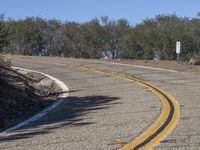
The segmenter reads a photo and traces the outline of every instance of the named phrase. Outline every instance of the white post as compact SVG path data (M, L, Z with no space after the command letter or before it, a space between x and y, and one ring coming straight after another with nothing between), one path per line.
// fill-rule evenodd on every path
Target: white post
M181 43L182 42L178 41L176 43L176 51L177 57L177 61L180 61L180 53L181 47Z

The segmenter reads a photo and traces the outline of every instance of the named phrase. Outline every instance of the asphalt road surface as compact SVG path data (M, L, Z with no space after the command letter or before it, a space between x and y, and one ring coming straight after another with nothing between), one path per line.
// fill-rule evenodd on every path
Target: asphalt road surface
M130 75L168 91L179 103L181 112L181 117L175 129L153 149L169 150L173 149L188 150L199 150L200 144L200 77L187 72L177 72L144 68L128 65L121 65L88 60L57 58L35 57L15 57L11 58L14 66L40 71L51 75L66 83L70 90L69 97L65 99L63 103L44 117L22 128L7 134L0 136L0 149L8 149L25 150L29 149L54 150L75 150L79 149L84 150L113 150L121 148L124 144L129 143L148 128L160 115L162 108L162 104L159 97L151 92L149 89L136 83L106 74L81 69L81 66L106 70L109 72L117 72L123 74Z

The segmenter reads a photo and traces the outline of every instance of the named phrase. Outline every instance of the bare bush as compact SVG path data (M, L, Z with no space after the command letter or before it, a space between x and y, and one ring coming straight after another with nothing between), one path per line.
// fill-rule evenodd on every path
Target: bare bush
M194 65L200 65L200 55L196 55L191 58L190 59L189 64Z
M5 58L4 56L0 55L0 66L3 67L10 68L11 66L11 61L10 60Z

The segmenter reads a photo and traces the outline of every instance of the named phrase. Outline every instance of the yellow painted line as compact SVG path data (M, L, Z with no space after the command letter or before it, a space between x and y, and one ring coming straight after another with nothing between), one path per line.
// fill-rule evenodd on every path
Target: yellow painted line
M135 82L146 87L159 97L162 102L162 110L160 115L158 119L147 129L141 134L132 141L124 146L119 150L130 150L135 149L135 147L149 137L159 129L167 119L169 115L171 109L165 96L167 96L172 103L174 107L174 112L171 120L167 126L156 136L152 139L146 144L140 148L138 149L145 150L150 150L157 145L168 135L171 133L171 132L176 126L179 120L180 116L180 108L178 102L167 92L153 85L151 85L147 83L144 81L137 79L133 77L122 74L115 72L110 72L103 70L85 67L82 67L82 69L95 72L102 73L119 78L126 80Z
M178 102L167 92L153 85L141 80L134 78L134 77L115 72L111 72L106 70L88 67L75 65L74 67L78 67L83 70L93 72L99 73L115 77L136 83L146 87L152 92L159 97L162 102L162 110L160 115L152 125L144 131L144 132L134 139L129 143L123 146L120 150L133 150L137 149L146 150L150 150L157 145L168 135L171 133L171 132L176 126L179 121L180 117L180 108ZM16 59L18 59L26 61L35 62L47 63L62 66L70 66L67 64L63 64L55 62L45 60L45 61L38 60L32 61L34 60L26 60L18 58Z

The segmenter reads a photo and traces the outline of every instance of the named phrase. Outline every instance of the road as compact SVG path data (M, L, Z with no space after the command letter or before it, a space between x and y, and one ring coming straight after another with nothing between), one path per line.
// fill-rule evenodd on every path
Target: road
M163 89L172 95L178 102L180 106L181 116L175 129L153 149L169 150L170 149L198 149L200 146L200 99L200 79L197 75L193 75L187 72L171 72L163 70L157 70L128 65L113 64L95 61L75 59L36 57L15 57L11 58L14 66L22 67L39 71L49 74L57 78L66 83L70 90L70 95L61 105L39 120L25 127L7 134L0 138L0 149L15 149L19 150L32 149L52 150L56 149L71 150L83 149L98 150L102 149L111 150L118 149L131 142L142 133L158 119L163 109L161 101L158 95L154 94L150 89L137 83L105 73L100 72L99 70L105 70L110 73L115 72L128 75L147 82ZM87 68L95 68L96 70L92 70Z

